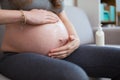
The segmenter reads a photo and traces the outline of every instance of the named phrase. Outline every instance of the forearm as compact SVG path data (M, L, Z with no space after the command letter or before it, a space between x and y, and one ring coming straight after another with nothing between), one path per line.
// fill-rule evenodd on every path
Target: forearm
M70 35L74 35L78 37L78 36L75 29L73 25L69 20L66 15L65 12L63 12L58 15L64 24L69 34Z
M0 10L0 24L5 24L10 23L21 22L22 20L22 16L20 11L16 10Z
M73 24L67 21L63 24L65 25L67 30L69 34L69 35L73 35L78 36L74 27Z

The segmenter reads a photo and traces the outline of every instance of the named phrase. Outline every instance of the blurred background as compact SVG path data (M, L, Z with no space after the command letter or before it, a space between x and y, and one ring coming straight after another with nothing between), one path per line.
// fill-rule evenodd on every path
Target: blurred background
M83 9L86 13L87 14L90 21L92 27L97 27L99 23L101 23L103 27L119 27L120 25L120 0L64 0L66 6L76 6Z

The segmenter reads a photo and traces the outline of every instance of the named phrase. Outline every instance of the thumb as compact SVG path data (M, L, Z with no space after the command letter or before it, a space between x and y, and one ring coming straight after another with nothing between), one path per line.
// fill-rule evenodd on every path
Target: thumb
M75 40L75 36L74 35L70 35L70 39L71 41Z

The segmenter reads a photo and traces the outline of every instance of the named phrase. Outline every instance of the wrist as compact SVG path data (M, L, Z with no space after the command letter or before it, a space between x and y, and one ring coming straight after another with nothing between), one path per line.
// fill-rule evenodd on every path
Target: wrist
M26 19L27 21L26 17L25 12L26 11L20 10L21 14L21 22L22 24L26 24Z
M76 40L80 41L79 36L78 35L70 34L69 36L69 40Z
M79 38L77 34L69 34L69 36L73 36L75 38Z
M32 15L30 11L29 11L23 11L24 14L26 19L26 24L33 24L31 23L32 17L31 18Z

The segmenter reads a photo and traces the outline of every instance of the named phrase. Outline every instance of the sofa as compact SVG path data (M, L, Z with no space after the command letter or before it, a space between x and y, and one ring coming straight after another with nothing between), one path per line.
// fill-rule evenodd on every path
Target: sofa
M82 45L83 45L87 44L92 45L90 44L95 45L95 33L98 27L92 27L90 23L86 13L81 9L76 7L69 7L71 6L65 8L65 9L68 16L68 17L73 24L80 38L81 44ZM105 42L106 46L114 47L113 46L119 47L120 43L120 36L119 38L120 31L120 27L103 27L103 30L105 34Z
M65 10L68 16L68 17L75 27L76 30L80 38L81 44L82 45L94 45L95 47L95 43L94 34L96 30L97 29L92 27L86 14L82 9L76 7L68 6L64 8L66 9ZM114 27L116 28L103 28L103 29L105 33L105 42L108 46L113 45L119 47L120 41L120 37L118 37L120 33L120 28L118 27ZM3 34L4 36L4 32L5 28L4 25L1 25L0 28L0 45L1 45ZM2 75L0 75L0 80L10 80Z

